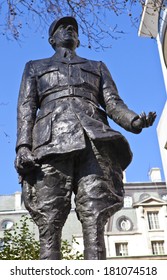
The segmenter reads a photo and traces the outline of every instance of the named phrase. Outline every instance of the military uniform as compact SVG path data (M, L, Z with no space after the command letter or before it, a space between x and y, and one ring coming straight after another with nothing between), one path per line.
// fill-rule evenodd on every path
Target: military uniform
M69 59L57 53L50 58L28 62L25 68L21 85L18 103L18 128L17 149L26 146L31 150L40 166L33 174L25 176L23 182L23 193L25 204L39 227L42 259L60 259L60 243L61 231L70 210L71 193L75 192L76 208L77 214L83 226L83 230L86 259L105 259L103 231L107 218L120 209L123 204L123 195L122 172L131 162L132 154L128 142L121 134L110 127L107 120L107 115L125 129L134 133L140 133L140 129L133 129L132 122L137 119L138 115L128 108L119 96L114 82L105 64L101 62L88 60L74 55Z

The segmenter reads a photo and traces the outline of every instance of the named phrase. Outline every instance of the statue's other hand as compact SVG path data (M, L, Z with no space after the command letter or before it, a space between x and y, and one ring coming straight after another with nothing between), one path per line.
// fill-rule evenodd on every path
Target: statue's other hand
M152 126L153 122L154 123L156 116L156 112L149 112L149 113L147 116L144 112L140 114L139 117L139 118L142 122L142 128L143 128L147 127Z
M139 129L145 128L153 125L154 122L157 115L156 116L156 112L149 112L148 116L147 114L146 116L145 112L142 112L138 117L137 119L133 121L133 124L132 124L134 128Z
M22 175L23 174L25 174L31 171L36 168L36 165L34 157L32 153L29 149L30 148L25 147L21 147L18 151L16 156L15 163L15 167L18 173Z

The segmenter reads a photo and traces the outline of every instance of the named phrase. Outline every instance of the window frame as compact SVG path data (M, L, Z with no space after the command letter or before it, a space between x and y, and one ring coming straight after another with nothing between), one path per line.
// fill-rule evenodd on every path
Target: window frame
M164 240L152 240L151 242L152 254L155 255L163 255L165 254L164 245Z
M148 210L147 213L147 219L149 230L158 230L160 229L159 216L159 211L157 210L153 210L155 211Z
M120 256L124 257L122 256L127 256L129 255L128 248L128 242L115 242L115 248L116 256Z

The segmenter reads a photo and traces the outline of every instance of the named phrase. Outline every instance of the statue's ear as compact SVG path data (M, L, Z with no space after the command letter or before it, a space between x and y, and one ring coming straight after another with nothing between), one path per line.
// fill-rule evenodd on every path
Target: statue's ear
M55 44L54 43L54 38L53 37L49 37L49 39L48 40L51 45Z

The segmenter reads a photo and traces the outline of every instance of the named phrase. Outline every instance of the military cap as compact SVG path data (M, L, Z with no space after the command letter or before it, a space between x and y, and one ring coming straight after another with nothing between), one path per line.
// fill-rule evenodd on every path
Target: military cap
M62 23L68 23L72 25L76 28L78 34L78 24L75 18L74 17L70 17L70 16L68 17L63 17L57 20L53 21L51 25L50 24L49 33L49 37L51 37L57 29Z

